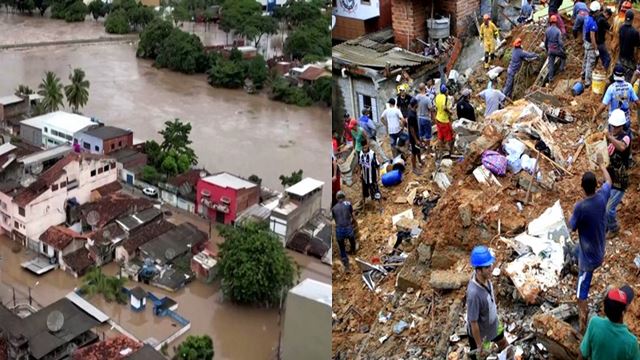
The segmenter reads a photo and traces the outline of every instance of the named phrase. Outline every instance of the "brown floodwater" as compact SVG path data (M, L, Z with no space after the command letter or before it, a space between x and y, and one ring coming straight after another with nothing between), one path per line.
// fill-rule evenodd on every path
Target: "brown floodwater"
M159 139L158 131L164 127L164 122L177 118L192 123L193 148L199 157L199 165L210 171L228 171L245 176L256 174L262 178L264 185L281 190L278 176L302 169L305 175L324 181L323 207L330 205L330 112L328 108L312 107L302 108L272 101L263 95L247 95L241 90L216 89L208 85L205 75L186 75L152 67L151 61L136 59L134 44L107 44L75 45L0 51L0 95L11 94L20 83L36 89L46 70L55 71L66 84L70 68L81 67L91 83L89 102L82 112L88 116L96 117L108 124L132 129L137 139Z

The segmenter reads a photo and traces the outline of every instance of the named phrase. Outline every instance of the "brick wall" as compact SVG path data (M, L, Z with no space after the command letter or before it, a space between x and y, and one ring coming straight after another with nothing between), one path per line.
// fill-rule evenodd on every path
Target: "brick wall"
M340 40L347 40L354 39L365 34L366 33L365 26L365 22L362 20L348 18L340 16L336 16L336 23L334 28L332 31L332 38Z
M436 1L435 13L438 13L451 16L452 35L459 37L463 37L474 31L475 26L472 19L474 15L474 12L478 13L480 8L480 0L453 0L449 1Z
M380 15L377 19L378 23L378 29L381 29L392 26L391 8L391 4L392 0L380 0Z
M423 0L391 0L392 27L393 25L395 43L399 46L406 49L410 49L416 38L424 39L426 34L426 26L427 10L431 1Z

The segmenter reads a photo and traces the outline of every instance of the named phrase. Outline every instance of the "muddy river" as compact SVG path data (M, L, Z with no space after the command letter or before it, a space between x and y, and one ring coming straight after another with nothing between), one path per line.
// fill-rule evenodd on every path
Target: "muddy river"
M199 165L210 171L225 170L245 176L256 174L262 178L264 185L281 190L278 176L303 168L304 174L326 182L323 203L326 208L330 202L330 177L329 144L330 132L329 109L316 107L302 108L271 101L264 95L248 95L239 90L216 89L208 85L204 75L185 75L152 67L151 62L137 59L134 46L130 44L95 44L36 48L0 51L0 69L5 69L0 75L0 95L10 95L18 84L26 84L36 89L47 69L56 72L65 84L71 68L79 67L84 69L91 83L89 103L82 111L85 115L96 117L109 124L132 129L137 139L159 139L158 131L163 128L164 122L176 118L190 122L193 126L191 137L194 149L199 157Z

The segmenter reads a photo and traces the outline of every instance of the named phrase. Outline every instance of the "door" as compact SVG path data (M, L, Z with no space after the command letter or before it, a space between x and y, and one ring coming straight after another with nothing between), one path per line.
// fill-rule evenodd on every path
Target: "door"
M225 213L224 213L220 211L216 211L216 222L219 223L224 223L225 219Z
M127 184L132 185L133 185L134 180L133 175L129 174L126 175L126 180Z

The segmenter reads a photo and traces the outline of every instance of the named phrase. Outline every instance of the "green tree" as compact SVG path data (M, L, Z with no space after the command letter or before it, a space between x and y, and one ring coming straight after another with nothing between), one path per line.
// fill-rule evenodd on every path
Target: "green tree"
M161 165L161 170L165 173L167 177L170 177L175 175L178 174L178 168L177 163L175 157L171 155L166 155L168 156L165 156Z
M292 27L297 27L309 21L309 19L314 19L319 18L322 14L321 10L323 6L322 2L317 0L307 1L288 0L287 2L275 10L274 16L278 19L286 21L287 24Z
M268 68L267 64L262 55L258 55L250 60L246 62L246 76L251 79L253 83L257 89L262 89L268 77Z
M63 86L60 80L54 72L47 71L44 78L39 86L38 94L44 97L42 100L43 111L47 112L51 112L56 111L63 106Z
M294 185L302 180L303 173L303 170L299 169L298 171L292 172L290 176L280 175L279 179L284 188Z
M154 140L147 140L144 145L144 151L147 155L149 161L154 167L159 168L162 162L163 158L162 159L163 153L161 146Z
M185 341L183 342L176 348L175 353L174 360L209 360L213 359L214 351L212 339L208 335L198 336L189 335Z
M158 172L155 167L149 165L145 165L142 170L142 180L151 184L157 184L160 178L160 174Z
M189 21L191 18L191 16L188 10L183 6L179 5L175 7L174 6L173 12L172 10L171 16L174 22L175 26L177 26L179 22Z
M34 1L36 8L40 11L40 15L43 16L50 5L50 1L48 0L36 0Z
M29 86L22 84L20 84L16 89L14 93L17 96L29 95L34 94L34 92Z
M310 56L316 59L323 58L331 56L331 39L327 31L326 31L310 26L303 25L289 33L284 45L284 52L293 58L298 59L304 59L309 60Z
M313 82L311 85L306 88L308 96L315 101L318 102L323 102L326 106L331 106L332 88L332 78L328 76L326 77L322 77Z
M123 10L127 13L132 9L137 7L139 3L135 0L114 0L112 4L112 10L122 9Z
M82 69L76 67L69 76L70 84L64 87L68 105L69 105L74 113L78 112L79 108L84 107L88 101L90 82L85 78L86 74Z
M220 232L225 241L220 246L219 269L219 275L222 279L221 286L224 297L239 304L273 306L278 304L288 290L293 286L298 275L298 269L295 263L287 254L278 237L271 232L266 223L248 222L236 227L226 226L221 228Z
M93 0L88 6L88 11L92 14L93 18L97 21L99 17L104 17L107 13L107 8L105 4L102 0Z
M173 28L172 24L164 20L157 18L146 26L140 35L140 40L138 45L137 54L138 57L154 59L158 56L162 45L164 41L171 33Z
M88 8L82 0L77 0L73 4L66 9L65 16L65 22L81 22L85 20L86 16L89 12Z
M107 302L111 302L115 301L121 304L127 304L127 296L123 291L123 287L126 282L126 279L112 276L108 276L103 273L102 272L100 267L92 267L83 278L83 284L80 289L82 293L86 294L90 297L96 294L102 294Z
M26 12L30 14L32 13L32 12L36 7L34 0L16 0L14 5L17 10L22 13Z
M300 106L308 106L312 104L312 100L303 89L296 86L292 86L288 80L281 76L280 76L272 82L271 91L271 99L284 102L288 104L292 104Z
M117 9L110 12L105 21L105 30L107 33L118 34L125 34L130 32L130 26L127 14L124 9Z
M220 28L227 33L233 30L238 34L250 40L253 40L257 47L262 36L266 34L273 34L277 32L277 20L270 16L264 16L260 3L253 0L226 0L222 5L222 11L223 15L220 22Z
M164 154L168 154L173 151L179 157L184 154L191 165L197 165L197 156L190 146L192 142L189 137L193 126L187 122L183 123L177 118L172 121L165 121L165 128L158 133L164 138L161 144L161 148Z
M240 63L225 59L221 59L208 71L208 82L213 86L233 89L242 87L245 77L245 69L241 63Z
M170 34L162 44L156 60L156 64L161 67L166 67L173 70L189 74L204 72L206 70L207 58L204 52L204 48L200 39L197 35L187 33L174 28Z
M130 25L135 29L143 29L154 19L156 15L154 10L150 7L140 4L134 8L130 9L128 13Z
M249 181L254 183L259 186L261 185L262 181L262 179L258 176L254 174L252 174L248 179Z

